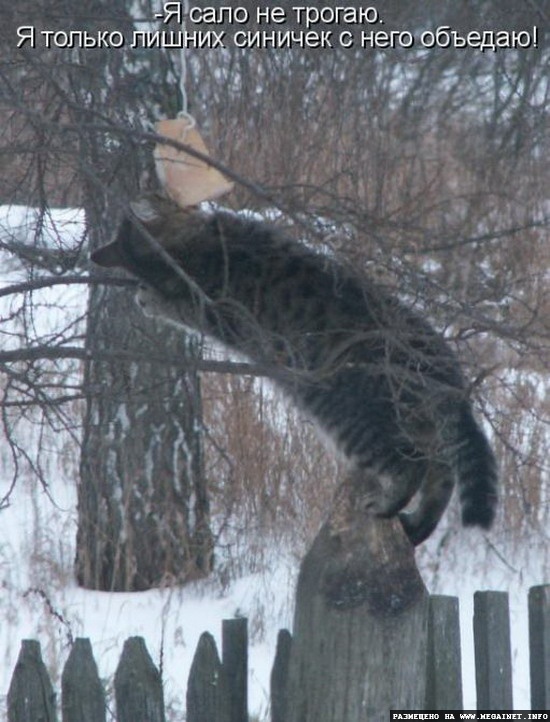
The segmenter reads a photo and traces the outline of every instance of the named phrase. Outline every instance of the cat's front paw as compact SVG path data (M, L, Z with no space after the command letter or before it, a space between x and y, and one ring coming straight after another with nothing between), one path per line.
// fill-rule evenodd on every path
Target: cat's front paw
M183 328L187 331L194 331L188 327L185 321L185 307L178 303L164 298L161 294L149 287L140 285L136 293L135 299L137 304L146 317L156 319L163 323L177 326L179 328Z
M137 304L144 314L144 315L149 316L153 315L152 309L153 305L151 297L153 292L145 286L140 285L137 291L135 296L135 300Z
M135 299L137 304L145 316L152 318L169 316L169 304L155 291L149 287L140 285L136 293Z

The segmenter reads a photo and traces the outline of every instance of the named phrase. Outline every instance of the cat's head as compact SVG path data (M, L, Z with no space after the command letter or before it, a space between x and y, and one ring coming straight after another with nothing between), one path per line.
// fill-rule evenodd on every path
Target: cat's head
M135 274L135 264L150 259L154 256L154 243L151 243L151 237L162 245L162 238L166 235L163 231L163 227L173 222L174 217L182 212L173 202L159 194L147 194L129 203L129 212L123 220L113 241L92 252L90 258L97 265L108 268L120 267Z
M196 208L182 209L169 199L159 194L147 194L130 203L129 211L120 226L113 241L92 252L90 258L95 264L107 268L122 268L134 276L164 293L169 294L170 281L174 281L175 272L168 256L182 241L182 229L186 223L194 224L193 217L202 215Z

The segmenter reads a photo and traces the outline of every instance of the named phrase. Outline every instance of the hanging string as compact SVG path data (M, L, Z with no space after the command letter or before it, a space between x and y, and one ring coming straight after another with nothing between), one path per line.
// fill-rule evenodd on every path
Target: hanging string
M154 149L155 166L159 180L168 196L182 208L187 208L218 197L232 189L233 184L218 171L207 161L208 151L196 127L196 123L188 108L187 84L188 56L185 48L181 46L179 56L180 73L179 82L179 89L181 96L181 109L175 118L160 120L155 125L156 132L165 139L172 140L182 143L184 147L176 147L160 138ZM179 0L182 13L180 25L185 40L190 16L189 0Z
M188 99L186 87L187 81L187 60L185 47L184 47L182 42L182 46L180 50L180 84L179 82L181 101L181 109L177 116L180 118L185 118L189 123L189 127L194 127L196 122L192 115L188 112ZM183 0L182 31L185 37L189 12L189 0Z

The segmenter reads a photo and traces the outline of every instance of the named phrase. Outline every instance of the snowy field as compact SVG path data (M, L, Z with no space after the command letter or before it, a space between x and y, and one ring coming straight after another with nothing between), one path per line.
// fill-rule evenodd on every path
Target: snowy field
M212 632L221 651L221 621L236 616L249 617L250 651L250 713L261 720L267 719L269 679L278 628L292 628L293 593L297 568L291 557L274 551L271 565L264 572L239 579L223 589L212 581L197 582L180 589L155 590L139 593L102 593L83 590L76 586L72 573L75 545L76 523L74 482L63 477L63 465L52 461L50 497L30 479L17 485L9 507L1 512L0 549L1 596L0 607L3 623L0 627L0 687L2 695L6 695L21 639L39 639L54 682L58 688L63 664L69 652L69 637L90 637L101 677L111 682L125 638L134 635L143 636L153 660L162 669L166 698L177 721L182 719L187 675L200 634L204 631ZM424 574L431 592L457 595L460 599L462 629L465 709L475 708L472 625L474 591L481 589L508 590L510 594L514 676L514 701L516 710L529 708L527 604L527 587L547 581L534 564L515 573L497 559L488 573L485 560L476 573L476 559L466 558L457 566L455 549L452 564L444 561L437 574L438 580L430 584L429 573ZM465 548L472 548L466 534L461 535ZM429 547L437 543L436 537L423 554L429 559Z
M39 464L48 483L47 491L38 483L30 465L20 458L20 474L7 506L0 511L0 712L4 712L5 698L22 639L38 639L55 687L59 689L61 670L69 652L69 638L90 637L100 674L109 689L125 638L132 635L143 635L154 662L162 668L169 720L183 720L186 677L201 632L212 632L221 650L221 620L235 616L249 617L250 653L250 712L253 719L268 720L269 677L279 628L292 628L293 596L298 564L291 550L274 549L263 571L223 585L213 581L196 582L181 589L165 589L132 594L91 592L77 588L73 575L76 529L76 476L78 465L74 444L64 432L39 437L40 431L30 418L16 426L17 441L33 460L39 441L43 450ZM529 708L527 636L527 591L529 586L550 581L550 576L541 561L548 557L543 548L527 547L522 558L507 556L505 534L493 541L500 553L493 553L477 531L463 531L451 539L453 548L448 555L437 553L444 529L423 547L419 560L430 592L460 596L463 643L464 708L475 708L472 629L473 591L492 589L510 592L514 677L514 704L517 709ZM83 286L59 286L33 293L35 312L32 322L40 335L53 337L58 325L65 327L71 316L79 317L88 298ZM8 333L5 321L21 299L0 297L0 350L18 347L23 338ZM10 488L15 462L8 442L0 438L1 496ZM73 215L70 219L56 216L51 243L64 246L64 232L74 234L83 220ZM0 235L7 227L13 240L25 223L23 209L0 213ZM21 269L2 263L0 288L24 279ZM64 222L72 224L62 232Z
M72 576L76 527L75 495L66 483L52 483L51 498L31 483L18 485L9 507L3 511L0 535L0 568L1 580L0 613L4 622L0 628L0 692L2 700L6 693L22 639L38 638L55 686L59 689L60 673L70 650L69 637L90 637L101 678L111 681L126 637L137 635L143 636L154 662L162 668L166 701L181 721L188 672L199 637L204 630L213 633L221 652L221 620L243 615L249 617L249 632L252 641L250 653L250 690L251 712L263 719L267 709L270 669L273 659L278 627L290 625L293 570L283 559L274 560L273 571L240 579L224 591L212 583L206 582L191 584L182 589L155 590L141 593L107 593L86 591L77 587Z

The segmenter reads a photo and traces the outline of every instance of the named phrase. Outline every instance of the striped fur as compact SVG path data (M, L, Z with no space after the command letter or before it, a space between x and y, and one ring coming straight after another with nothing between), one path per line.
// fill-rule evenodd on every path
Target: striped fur
M103 266L122 266L147 285L138 299L145 312L199 330L254 360L286 372L275 375L276 381L301 409L312 417L348 461L352 495L366 512L384 516L399 515L412 543L419 544L433 531L447 505L457 479L464 524L489 527L495 514L497 482L496 464L489 443L473 417L457 359L442 337L422 318L373 283L343 265L288 238L269 225L220 212L205 214L195 209L183 210L160 196L148 196L136 203L113 243L95 252L91 258Z

